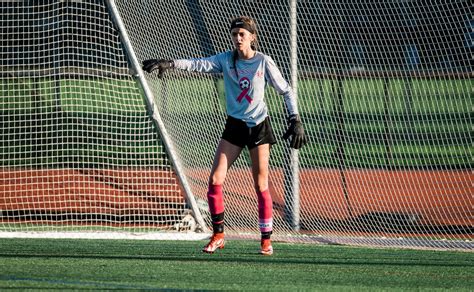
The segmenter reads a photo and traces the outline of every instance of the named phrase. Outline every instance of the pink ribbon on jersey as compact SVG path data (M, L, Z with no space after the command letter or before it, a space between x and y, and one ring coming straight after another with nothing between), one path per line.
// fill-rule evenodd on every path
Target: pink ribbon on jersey
M252 101L251 97L247 94L249 90L249 88L243 90L242 91L238 97L237 96L237 101L240 102L241 102L244 97L245 97L250 104Z

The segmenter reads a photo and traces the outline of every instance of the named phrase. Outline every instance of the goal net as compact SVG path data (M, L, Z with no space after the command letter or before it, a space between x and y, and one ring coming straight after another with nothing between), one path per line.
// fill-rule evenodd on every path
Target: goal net
M142 93L131 72L118 35L105 5L100 1L0 1L0 22L1 37L0 89L1 95L0 124L0 231L33 231L124 230L137 231L143 228L157 230L173 229L186 215L188 209L156 129L146 110Z
M8 37L2 40L2 109L0 226L5 230L52 230L64 228L156 230L189 228L200 221L205 232L210 225L206 195L208 177L214 153L226 119L222 76L170 70L162 80L155 74L144 74L136 65L144 59L155 58L173 59L206 57L232 48L229 31L230 20L235 16L247 15L257 19L259 50L272 57L297 93L299 109L310 143L298 151L292 151L282 139L271 149L270 192L274 201L274 239L351 244L472 249L473 204L472 167L472 24L469 1L432 1L428 3L408 0L390 1L226 1L218 0L196 1L49 1L32 4L22 1L2 2L0 26ZM244 151L229 171L224 187L226 232L232 236L255 238L259 236L257 202L252 180L248 150ZM280 138L286 127L286 112L282 97L268 87L266 97L275 134Z

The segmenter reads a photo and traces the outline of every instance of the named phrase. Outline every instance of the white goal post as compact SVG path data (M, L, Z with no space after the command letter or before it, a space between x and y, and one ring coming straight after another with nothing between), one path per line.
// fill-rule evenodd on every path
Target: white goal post
M0 63L2 104L0 126L3 133L0 142L0 231L11 234L17 232L130 232L134 233L208 231L210 223L206 195L208 177L215 149L226 119L222 76L174 71L168 71L163 79L141 72L140 61L151 58L179 59L205 57L231 49L229 23L234 16L247 15L257 20L260 51L271 56L297 93L299 110L310 142L299 151L291 150L281 138L271 151L270 192L274 201L274 238L278 240L420 248L472 249L474 214L472 159L472 24L469 1L434 1L426 3L410 0L319 1L189 0L165 1L92 0L70 1L45 0L38 3L19 1L0 2L2 18L0 28L4 33ZM226 231L231 237L258 238L257 200L253 187L248 154L245 150L229 171L224 188L226 211ZM283 98L269 87L266 97L274 130L279 138L287 126Z

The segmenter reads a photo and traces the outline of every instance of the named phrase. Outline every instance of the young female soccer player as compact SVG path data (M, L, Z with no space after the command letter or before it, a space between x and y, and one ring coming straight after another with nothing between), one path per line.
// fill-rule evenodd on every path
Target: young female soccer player
M203 252L212 253L217 249L224 249L224 209L223 186L228 169L239 156L244 147L248 147L252 164L252 172L255 190L258 198L259 226L261 233L261 246L260 253L264 255L273 255L273 250L270 239L272 232L272 199L270 195L268 182L270 147L276 142L268 114L268 109L264 99L264 90L267 83L274 87L279 94L283 95L289 117L289 127L283 138L287 139L291 136L290 146L297 150L306 143L306 139L292 88L287 83L271 58L257 50L257 30L255 22L252 18L242 16L232 20L230 27L231 38L235 49L206 58L196 59L164 60L160 59L144 60L143 69L150 73L157 69L160 78L167 69L177 69L210 73L223 73L226 101L227 121L216 151L214 160L210 175L207 195L213 229L213 234L209 243L203 248Z

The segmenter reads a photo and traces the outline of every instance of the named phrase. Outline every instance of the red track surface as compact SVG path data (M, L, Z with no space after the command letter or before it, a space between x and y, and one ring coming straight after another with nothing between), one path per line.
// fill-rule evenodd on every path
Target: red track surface
M301 218L305 220L344 220L372 213L413 214L417 216L421 224L440 226L474 226L473 172L467 171L394 171L372 170L349 170L342 172L335 170L302 170L300 184L301 192ZM168 171L152 170L92 170L80 171L68 169L54 170L0 170L0 210L6 211L19 210L41 210L49 212L69 212L115 214L129 214L140 210L140 214L167 214L171 212L170 204L185 204L181 190L177 187L175 176ZM256 198L253 190L249 171L231 170L228 181L224 187L226 206L235 217L256 216ZM277 217L282 217L281 208L284 204L282 183L270 185ZM205 182L207 178L207 171L195 171L192 178ZM283 182L283 172L273 170L271 174L272 181ZM202 188L197 195L204 200L206 190ZM243 180L236 180L235 176L244 176ZM241 181L249 182L243 187Z
M80 171L69 169L59 170L0 170L0 210L44 210L52 212L71 212L113 214L135 213L139 209L141 214L151 213L153 214L170 213L169 203L185 204L181 192L176 185L176 179L169 171L123 170L90 170Z

